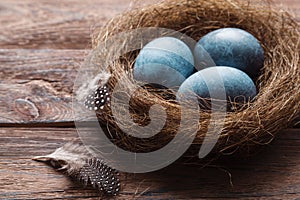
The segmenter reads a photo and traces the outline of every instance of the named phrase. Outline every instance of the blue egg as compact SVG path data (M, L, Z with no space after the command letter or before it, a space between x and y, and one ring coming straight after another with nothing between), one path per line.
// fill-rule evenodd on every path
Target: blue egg
M202 98L208 99L212 98L214 99L225 100L238 103L244 103L252 100L256 95L256 88L251 78L245 73L235 68L223 66L218 66L216 67L210 67L197 72L188 78L180 87L177 93L177 100L183 101L187 101L197 99L198 97L202 97L198 99L201 105L207 104L207 101L203 100ZM204 106L204 108L210 108L208 107ZM221 96L223 92L224 96Z
M247 32L241 29L233 28L222 28L209 33L200 39L195 47L194 52L196 63L197 69L202 69L207 67L216 66L227 66L239 69L243 71L248 74L252 78L256 78L264 64L264 52L258 41L254 36ZM213 65L211 62L207 62L207 53L209 54L214 62Z
M170 88L179 87L184 80L193 73L194 67L194 60L193 55L189 47L185 43L178 39L171 37L162 37L154 40L149 43L142 48L139 54L136 59L133 70L133 75L135 80L142 81L148 83L153 83L164 86Z

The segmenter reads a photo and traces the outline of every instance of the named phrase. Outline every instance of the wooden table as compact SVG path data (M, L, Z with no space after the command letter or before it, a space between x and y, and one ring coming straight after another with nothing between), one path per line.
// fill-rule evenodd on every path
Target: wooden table
M31 157L49 153L74 138L78 137L73 122L71 106L73 80L81 63L91 46L91 32L102 26L105 21L124 10L128 10L131 4L129 0L73 0L65 1L53 0L49 1L45 0L0 0L0 127L0 199L100 199L99 194L90 189L84 189L79 185L72 182L66 177L45 164L32 161ZM181 199L200 198L207 199L211 198L276 199L300 199L300 129L291 128L281 132L273 142L254 156L246 158L228 158L223 161L203 167L199 166L185 166L181 164L175 164L157 172L142 174L127 175L121 193L116 199ZM300 0L282 0L284 7L288 7L295 13L298 20L300 16Z

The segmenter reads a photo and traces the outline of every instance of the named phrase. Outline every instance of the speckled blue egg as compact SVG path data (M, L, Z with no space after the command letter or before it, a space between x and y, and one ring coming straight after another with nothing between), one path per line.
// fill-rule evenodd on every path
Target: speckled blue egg
M258 41L254 36L247 32L241 29L235 28L223 28L211 32L207 34L199 40L195 47L194 52L196 63L197 69L201 69L212 66L222 66L227 66L239 69L243 71L248 74L252 78L257 77L260 71L263 66L264 60L264 52L261 46ZM209 63L205 63L207 53L209 54L214 62L214 65L212 65Z
M154 40L150 42L142 48L139 54L136 59L133 70L134 79L148 83L156 83L164 86L168 88L179 87L183 81L193 73L194 69L194 60L193 55L189 47L185 43L180 40L176 38L170 37L162 37Z
M213 93L215 98L219 94L225 94L226 100L231 102L242 103L250 101L255 97L256 93L256 88L251 78L247 74L242 71L235 68L223 66L218 66L216 67L210 67L197 72L188 78L180 87L177 93L177 100L185 101L186 100L193 100L194 97L201 97L199 101L202 101L198 103L204 104L202 98L210 99ZM220 100L225 100L224 98Z

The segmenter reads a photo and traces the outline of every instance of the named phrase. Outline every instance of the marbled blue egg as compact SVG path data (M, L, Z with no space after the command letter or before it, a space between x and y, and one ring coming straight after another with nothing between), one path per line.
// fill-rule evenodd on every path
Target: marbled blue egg
M197 69L201 69L212 66L228 66L236 68L241 70L248 74L252 78L257 77L260 71L263 66L264 60L264 52L261 46L258 41L254 36L247 32L241 29L235 28L223 28L211 32L207 34L200 39L195 47L194 52L196 63ZM209 54L214 62L214 64L208 63L205 64L206 56L207 52Z
M194 67L194 60L193 55L189 47L185 43L180 40L176 38L170 37L162 37L154 40L150 42L142 48L139 54L136 59L133 70L134 79L148 83L155 83L164 86L168 88L179 87L183 81L193 73Z
M215 67L210 67L197 72L188 78L180 87L177 93L177 100L185 101L186 100L193 100L193 98L198 97L210 99L213 95L214 99L218 99L225 100L233 102L242 103L250 101L256 96L256 88L251 78L245 73L235 68L223 66L219 66ZM208 102L204 102L199 98L201 104L205 104ZM222 98L222 92L224 95Z

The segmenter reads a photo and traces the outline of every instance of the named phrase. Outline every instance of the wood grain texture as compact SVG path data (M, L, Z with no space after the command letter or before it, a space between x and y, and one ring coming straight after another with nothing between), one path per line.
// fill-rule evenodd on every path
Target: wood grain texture
M50 49L46 50L20 49L0 49L0 125L11 126L19 125L38 126L72 126L74 120L72 108L73 92L74 82L84 58L88 54L89 50L70 50Z
M74 80L86 53L88 53L84 50L0 50L0 123L34 123L43 122L48 123L63 122L67 123L73 121L72 112L72 97Z
M90 47L90 37L94 28L103 25L103 23L116 14L128 8L130 1L126 0L115 3L115 1L103 0L99 1L93 0L84 1L78 0L59 1L59 0L50 1L44 0L40 1L26 0L22 1L14 0L5 0L0 2L0 22L1 26L0 43L1 48L73 48L86 48Z
M127 10L135 4L140 5L156 2L159 0L143 1L136 3L139 1L123 0L72 0L64 1L54 0L50 1L44 0L39 1L29 0L17 1L19 0L2 0L0 3L0 22L1 26L0 39L0 48L37 48L80 49L90 48L91 44L91 35L101 27L108 20L118 13ZM295 13L296 18L299 19L300 15L300 6L297 0L275 0L276 4L281 5L282 8L288 9Z
M228 158L224 161L220 161L204 168L201 167L200 163L191 165L185 165L177 163L157 172L142 174L122 174L122 193L115 199L132 199L136 198L149 199L186 199L195 198L199 199L216 198L239 198L256 199L259 197L262 199L295 199L300 198L300 130L290 129L285 131L268 147L255 156L250 158L240 159ZM0 199L90 199L95 198L100 195L89 189L82 189L80 185L75 184L62 174L54 170L43 163L35 162L30 159L34 156L41 155L50 153L67 142L72 140L77 137L76 129L71 128L2 128L0 131L1 138L0 143Z
M45 0L33 1L35 0L2 0L0 3L0 22L1 26L0 39L0 48L28 48L41 49L46 48L69 49L85 49L91 47L91 35L100 27L116 14L129 9L133 6L133 1L129 0L71 0L64 1L56 0L49 1ZM151 0L150 2L155 2L155 0ZM143 2L142 5L147 3Z

